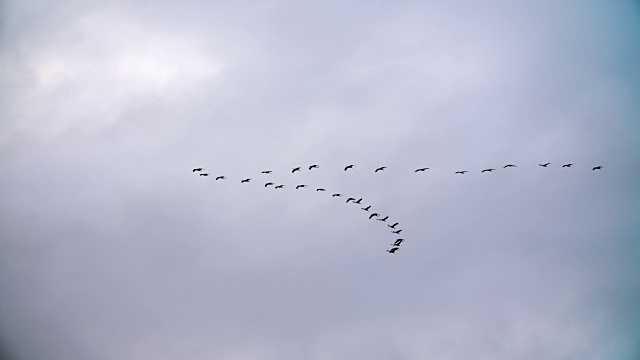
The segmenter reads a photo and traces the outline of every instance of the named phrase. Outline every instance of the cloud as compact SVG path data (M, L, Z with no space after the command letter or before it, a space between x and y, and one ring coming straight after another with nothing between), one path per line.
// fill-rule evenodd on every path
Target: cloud
M464 359L475 356L508 359L635 358L638 352L637 271L637 162L637 70L633 55L639 52L637 16L630 3L453 3L296 3L283 1L260 4L203 2L150 4L104 2L71 2L55 7L39 2L7 4L0 58L1 139L0 341L18 359L244 358L259 359L425 358ZM405 241L396 255L385 253L397 236L360 208L367 205L400 225ZM330 196L335 192L364 199L361 207ZM284 189L264 188L266 181L287 185ZM204 167L208 178L192 173L193 167ZM498 168L495 173L479 173L486 167Z

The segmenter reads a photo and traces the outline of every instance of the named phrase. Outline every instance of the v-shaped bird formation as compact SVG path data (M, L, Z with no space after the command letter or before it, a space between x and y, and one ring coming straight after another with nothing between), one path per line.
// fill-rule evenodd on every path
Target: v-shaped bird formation
M370 212L372 205L359 208L367 213L369 220L375 220L386 223L390 216L381 217L378 212ZM392 247L386 251L391 254L395 254L399 250L401 245L405 240L404 238L397 238L391 245ZM264 189L271 186L275 189L283 189L286 184L276 184L271 181L264 182ZM345 203L362 205L363 198L347 197ZM398 235L404 230L397 228L398 222L393 223L386 226L391 229L391 233ZM192 169L192 173L197 173L201 176L207 177L209 174L205 172L205 168L200 167ZM480 174L491 173L498 170L495 168L488 168L480 170ZM428 167L422 167L414 170L414 173L421 173L431 169ZM343 171L353 171L356 165L350 164L344 167ZM296 184L294 190L308 188L308 184ZM386 170L386 166L374 168L373 173L377 173ZM464 175L470 172L467 170L456 170L454 174ZM592 166L591 171L602 170L603 165ZM562 168L571 168L574 166L573 162L561 165ZM308 171L321 168L316 164L308 166ZM291 173L301 172L302 166L292 168ZM224 175L217 175L214 180L224 180L228 178ZM517 165L511 164L507 164L501 167L504 169L517 167ZM250 183L251 178L245 178L240 180L241 184L246 183ZM547 168L552 164L548 162L543 164L538 164L539 167ZM271 170L263 170L261 174L269 175L274 172ZM340 193L334 193L330 196L339 198L344 196ZM316 188L315 192L326 192L326 188Z

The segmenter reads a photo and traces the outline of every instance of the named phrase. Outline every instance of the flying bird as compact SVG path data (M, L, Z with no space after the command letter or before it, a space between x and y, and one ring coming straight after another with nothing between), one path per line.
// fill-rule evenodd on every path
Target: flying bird
M574 164L568 163L570 164L564 164L562 167L564 168L565 167L569 168Z
M323 188L319 188L315 191L327 191Z
M292 169L292 173L295 173L296 171L300 171L300 167L297 167Z
M349 170L347 169L351 169L356 165L349 165L345 167L344 170L345 171Z
M389 227L395 229L395 228L399 223L397 222L392 225L386 225Z
M311 170L315 168L319 168L319 165L311 165L310 167L309 165L309 170Z
M351 198L351 197L347 199L346 203L348 203L350 201L355 201L355 198Z
M199 172L203 171L203 168L196 168L191 171L193 172Z
M382 166L384 167L381 167L377 168L374 172L382 171L387 167Z
M270 170L266 170L268 171L263 171L260 173L266 174L270 174L273 172Z
M361 198L356 201L354 201L354 204L361 204L361 200L363 200L363 198Z
M215 180L226 179L226 177L224 176L217 176L215 179Z
M307 187L307 185L298 185L297 184L296 189Z
M274 185L274 183L273 182L269 182L265 184L265 188L266 187L270 185Z
M369 211L369 210L371 207L371 205L368 206L364 208L361 209L365 211Z
M424 172L426 170L430 168L418 168L420 169L416 169L415 172Z
M454 173L459 174L464 174L468 172L469 171L457 171Z
M369 217L369 219L373 219L371 218L376 217L380 215L377 213L372 213Z
M403 230L401 228L400 230L395 231L391 231L393 232L391 233L398 234Z
M517 166L512 164L508 164L506 165L502 168L513 167L517 167Z
M395 247L389 250L386 251L390 253L393 254L400 249L399 247Z
M333 194L332 197L341 197L344 195L337 193L335 194Z
M376 219L376 220L386 222L386 220L387 220L389 216L387 216L385 217L380 219Z
M207 176L210 174L206 173L202 173L198 175L202 176Z
M542 167L548 167L546 166L550 165L549 161L548 163L542 164L537 164Z
M248 178L240 181L242 182L240 183L246 183L250 182L250 180L252 179Z
M279 185L275 186L275 189L280 189L284 187L286 185Z
M596 166L591 169L593 170L600 170L604 167L602 166Z
M399 238L401 239L397 239L392 246L400 246L400 244L405 240L403 239Z
M497 169L493 169L489 168L490 169L486 169L482 170L482 173L487 172L491 172Z

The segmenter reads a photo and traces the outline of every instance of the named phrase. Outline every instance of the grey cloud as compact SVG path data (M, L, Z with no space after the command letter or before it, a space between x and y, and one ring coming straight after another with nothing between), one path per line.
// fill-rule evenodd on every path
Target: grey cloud
M438 4L425 2L323 3L272 2L268 3L154 3L72 2L53 8L38 2L7 4L2 38L0 172L0 345L16 359L167 359L171 358L332 359L374 358L397 359L490 357L500 359L634 359L638 353L638 226L637 115L639 28L632 2L604 3L507 2ZM385 252L396 237L357 206L329 196L333 191L364 198L362 203L400 223L406 241L396 255ZM201 165L212 175L205 179L190 172ZM268 179L288 187L281 190L263 188ZM487 167L499 168L494 174L480 174ZM423 165L432 168L424 173L412 172ZM559 167L568 161L576 164L571 170ZM296 184L309 184L307 189L293 190ZM290 174L295 165L306 171ZM518 168L501 169L509 161ZM552 162L546 170L536 164ZM602 164L601 173L590 168Z

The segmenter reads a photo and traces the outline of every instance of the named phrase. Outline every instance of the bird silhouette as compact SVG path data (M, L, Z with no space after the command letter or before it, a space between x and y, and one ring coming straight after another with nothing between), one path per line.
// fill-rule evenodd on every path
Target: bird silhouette
M322 192L327 191L323 188L319 188L315 190L318 191L324 191Z
M487 172L491 172L497 169L493 169L489 168L491 169L486 169L482 170L482 173Z
M389 216L387 216L385 217L380 219L376 219L376 220L386 222L386 220L387 220Z
M224 176L217 176L215 179L215 180L226 179L226 177Z
M395 247L389 250L386 251L390 253L393 254L400 249L399 247Z
M600 170L604 167L602 166L596 166L591 169L593 170Z
M355 201L355 198L353 198L349 197L346 201L347 204L349 201Z
M563 169L565 167L569 168L574 164L568 163L570 164L566 164L562 165Z
M292 173L295 173L296 171L300 171L300 167L297 167L292 169Z
M550 165L549 161L548 163L542 164L537 164L542 167L548 167L546 166Z
M279 185L275 186L275 189L280 189L284 187L286 185Z
M332 197L341 197L344 195L337 193L335 194L333 194Z
M377 168L374 172L382 171L387 167L382 166L384 167L381 167Z
M240 181L242 182L240 183L246 183L250 182L250 180L252 179L248 178Z
M369 219L373 219L371 218L376 217L380 215L381 214L376 213L372 213L369 217Z
M269 182L264 185L266 187L270 185L274 185L274 183L273 182Z
M348 171L346 170L351 169L354 167L355 167L355 165L349 165L345 167L344 170L344 171Z
M361 209L365 211L369 211L369 210L371 207L371 205L368 206L364 208Z
M397 222L392 225L386 225L389 227L395 229L395 228L399 223Z
M195 168L191 171L194 172L199 172L203 171L203 168Z
M512 164L508 164L506 165L502 168L513 167L517 167L517 166Z
M430 168L418 168L420 169L416 169L415 172L424 172L426 170Z
M266 170L268 171L263 171L260 173L266 174L270 174L273 172L270 170Z
M309 170L311 170L315 168L319 168L319 165L311 165L310 167L309 165Z
M296 189L307 187L307 185L298 185L297 184Z
M202 173L198 175L202 176L207 176L210 174L206 173Z
M469 171L457 171L454 173L459 174L464 174L468 172Z
M391 231L393 232L391 233L398 234L403 230L401 228L400 230L395 231Z
M356 201L354 201L354 204L361 204L361 201L364 199L362 198L361 198Z
M394 242L395 243L391 245L395 246L400 246L400 244L404 241L405 241L404 239L400 238L398 239Z

